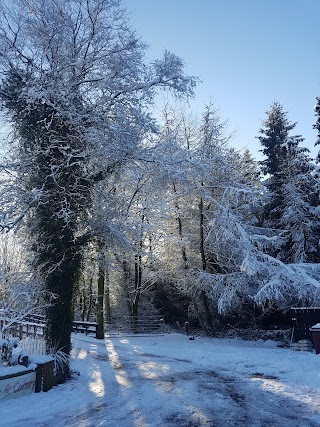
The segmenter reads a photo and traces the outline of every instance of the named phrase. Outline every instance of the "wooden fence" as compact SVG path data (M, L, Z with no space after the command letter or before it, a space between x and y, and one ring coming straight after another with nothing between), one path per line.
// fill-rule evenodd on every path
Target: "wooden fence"
M14 323L4 330L4 336L12 336L19 337L20 341L23 338L29 337L33 338L42 337L45 335L45 331L46 325L44 316L36 315L27 315L24 320ZM93 322L74 321L72 324L72 331L76 333L82 333L87 335L89 334L96 335L97 323ZM0 318L0 331L3 330L4 324L4 320Z
M109 337L130 336L139 336L164 335L164 320L162 316L143 316L135 317L129 316L125 316L120 319L117 319L105 324L105 336ZM45 317L38 315L28 315L24 320L15 323L5 330L4 335L7 336L16 336L20 339L28 337L35 338L45 336ZM72 326L72 332L96 336L97 330L97 322L77 321L73 321ZM0 330L2 330L4 321L0 319Z
M96 336L97 324L96 322L77 321L73 321L72 326L72 331L76 333L82 333L86 335L93 334Z
M30 322L25 321L21 321L13 324L6 328L2 335L6 336L11 336L18 337L20 340L27 337L35 338L44 336L45 324L41 324ZM0 330L3 330L3 320L0 320Z

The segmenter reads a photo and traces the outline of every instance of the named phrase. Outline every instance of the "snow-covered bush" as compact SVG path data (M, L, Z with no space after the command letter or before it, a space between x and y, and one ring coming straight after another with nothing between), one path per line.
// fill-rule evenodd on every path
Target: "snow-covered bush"
M42 314L44 307L54 300L54 295L49 295L45 302L43 298L47 295L44 291L41 283L37 282L36 278L31 273L15 274L11 273L10 275L5 275L4 281L0 281L0 331L1 335L8 335L13 327L21 323L28 315L35 314Z
M19 339L16 337L12 337L5 339L0 339L1 361L0 361L3 366L13 366L18 364L21 365L28 366L30 362L28 352L19 346Z

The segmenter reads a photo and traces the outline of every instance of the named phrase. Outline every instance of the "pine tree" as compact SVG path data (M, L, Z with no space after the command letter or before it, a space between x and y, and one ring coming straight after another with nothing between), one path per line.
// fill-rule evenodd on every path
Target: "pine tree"
M282 159L285 154L285 149L284 145L286 142L290 131L295 127L296 123L290 123L287 118L287 113L283 111L283 107L279 102L274 102L271 106L269 111L266 112L268 118L262 122L263 126L260 130L261 136L258 136L259 141L264 148L261 151L266 158L261 162L262 172L267 175L274 176L279 172L280 164Z
M297 136L288 139L286 146L286 156L281 163L283 182L280 192L280 196L282 200L279 210L281 215L279 223L281 230L285 230L286 243L279 254L279 258L288 263L320 263L320 255L319 239L320 231L320 201L319 184L314 165L308 155L309 150L298 145L304 140Z
M314 129L317 129L318 133L317 135L317 139L315 145L320 145L320 97L316 97L315 102L316 100L314 108L315 114L317 117L317 121L313 126ZM319 152L316 159L319 164L320 161L320 152Z
M286 146L290 131L295 127L296 123L290 123L287 117L287 113L283 111L283 107L279 102L274 102L271 106L270 110L266 112L267 118L262 122L263 126L260 130L261 135L257 137L263 147L262 153L267 157L260 162L262 172L267 176L264 181L264 185L267 190L264 203L263 210L261 217L261 225L275 229L279 228L279 219L281 215L279 208L282 202L280 191L283 184L282 163L287 153Z
M308 154L309 150L300 146L303 141L301 136L289 136L289 132L294 128L295 124L290 124L280 104L274 103L268 113L268 118L264 123L265 129L260 130L263 135L258 138L265 149L261 151L268 157L261 162L263 170L268 176L264 183L267 190L263 210L263 226L272 228L282 239L281 245L272 254L285 263L303 263L308 262L315 263L319 262L319 249L318 245L319 227L319 187L314 166Z
M240 180L245 184L249 185L255 188L261 187L261 182L260 178L261 174L260 168L257 160L255 160L247 147L241 154L239 158L239 172L241 176Z

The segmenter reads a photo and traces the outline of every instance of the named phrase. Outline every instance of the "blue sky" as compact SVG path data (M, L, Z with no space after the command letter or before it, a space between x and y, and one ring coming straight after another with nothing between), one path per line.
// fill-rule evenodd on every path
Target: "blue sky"
M144 41L150 45L149 56L153 58L160 57L165 49L172 51L184 59L187 73L198 76L202 81L198 86L195 99L190 106L196 111L201 112L205 104L212 100L220 109L224 117L229 119L230 129L236 129L237 133L232 143L236 148L248 147L255 157L259 157L260 144L256 138L266 111L274 100L279 101L287 112L290 121L298 122L293 134L302 134L305 140L303 145L309 148L313 157L319 149L313 147L317 132L311 127L315 121L313 109L315 96L320 95L320 64L318 31L320 12L320 0L315 0L123 0L130 15L132 25Z

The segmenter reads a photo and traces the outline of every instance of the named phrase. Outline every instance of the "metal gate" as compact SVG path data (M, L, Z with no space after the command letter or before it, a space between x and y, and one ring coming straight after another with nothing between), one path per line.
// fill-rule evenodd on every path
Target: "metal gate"
M105 324L105 337L118 337L141 336L145 336L164 335L164 318L161 316L125 316L118 319L113 319L108 323Z

